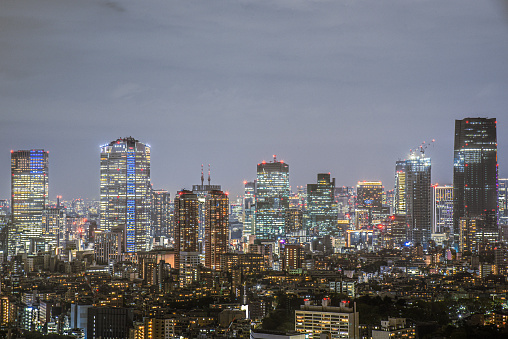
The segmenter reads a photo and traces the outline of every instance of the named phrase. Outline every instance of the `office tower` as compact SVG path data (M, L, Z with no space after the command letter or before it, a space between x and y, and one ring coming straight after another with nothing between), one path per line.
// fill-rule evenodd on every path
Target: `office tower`
M317 339L321 338L328 333L328 338L334 339L345 338L349 338L353 339L360 338L359 331L359 313L356 309L356 304L349 308L349 302L341 302L339 307L329 306L330 298L323 298L321 306L317 306L311 305L311 300L305 299L305 304L301 306L300 310L295 310L295 331L303 333L311 339Z
M294 234L294 233L299 232L303 230L303 213L301 210L294 208L290 208L286 210L285 215L285 232L287 235Z
M255 208L256 186L256 181L250 182L245 181L244 184L243 210L243 236L246 240L251 235L255 234L254 224L255 226Z
M349 219L353 214L355 206L354 191L354 187L348 187L345 186L341 187L336 187L335 192L335 199L338 205L338 216L339 220L344 220Z
M121 255L125 249L125 244L124 231L123 227L117 227L108 232L101 230L96 230L94 236L95 240L94 245L94 258L98 265L107 265L110 261L117 262L121 260Z
M389 214L389 208L384 206L384 187L380 181L364 181L362 182L358 182L357 189L357 196L355 206L355 213L356 229L361 229L367 227L372 227L376 224L379 224L383 218Z
M204 180L203 165L201 165L201 185L193 185L192 189L192 193L197 194L198 204L198 218L199 222L198 227L198 251L202 257L204 250L205 224L206 215L205 210L205 205L206 197L209 192L213 190L221 191L221 185L211 185L210 168L210 164L208 170L208 184L206 185L204 184Z
M338 230L337 225L337 219L338 213L337 204L335 201L335 178L330 180L330 173L321 173L317 175L317 184L307 184L307 208L306 229L314 233L322 235L331 235L336 234Z
M425 158L423 151L420 155L413 152L408 160L401 161L397 161L396 166L396 178L404 178L404 185L396 185L395 189L396 203L395 209L398 215L405 215L408 228L408 240L414 244L419 243L426 246L431 237L431 162L430 158ZM404 202L397 201L397 197L403 197ZM402 206L405 207L405 211L401 210Z
M257 165L256 209L255 218L255 223L256 237L260 239L269 239L273 240L284 236L285 218L285 211L289 206L289 196L290 192L289 181L289 165L281 161L277 161L275 155L273 162L268 163L264 161Z
M496 119L480 118L467 118L455 121L454 166L453 186L454 190L454 206L453 210L454 232L457 237L459 232L458 225L461 217L478 218L485 218L484 227L476 229L478 233L490 233L495 241L497 229L498 170L497 165L497 152Z
M432 202L432 214L433 233L438 233L453 232L453 186L449 185L440 186L438 185L433 185L432 188L433 197Z
M174 241L174 233L171 227L170 210L170 194L167 190L160 189L156 190L152 190L152 206L151 210L152 220L152 232L154 237L164 237L169 238L171 243Z
M58 203L57 206L45 209L43 213L43 236L47 244L54 248L61 246L66 232L66 209Z
M41 237L43 233L43 212L47 205L48 189L48 160L49 152L39 149L27 150L11 151L11 202L13 229L9 235L10 239L9 254L14 254L17 250L21 250L25 252L31 252L42 248L35 248L30 245L37 242ZM42 241L38 245L45 245Z
M198 212L198 196L191 191L183 190L177 193L174 200L175 232L175 268L180 270L180 286L186 286L197 279L197 268L200 262L198 247L198 227L199 223Z
M508 225L508 179L499 179L499 193L498 197L499 215L499 224L506 225Z
M395 215L406 215L406 161L397 161L396 164L395 185L394 194L394 207L393 205Z
M150 146L142 143L131 137L116 140L101 147L100 180L100 193L101 197L100 208L100 229L108 231L115 227L124 224L126 228L126 252L133 252L148 250L150 238L150 218L151 196L150 173Z
M205 208L206 212L205 223L205 266L214 270L221 270L220 261L221 255L228 252L229 242L229 212L228 214L229 200L228 195L220 191L210 191L206 197Z

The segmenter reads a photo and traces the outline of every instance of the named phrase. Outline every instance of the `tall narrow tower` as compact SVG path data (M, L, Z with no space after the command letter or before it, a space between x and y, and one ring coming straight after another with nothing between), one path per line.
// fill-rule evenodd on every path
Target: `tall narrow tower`
M275 155L273 162L268 163L264 161L257 165L257 174L255 226L256 237L260 239L269 239L273 240L285 235L285 212L289 205L289 195L290 191L289 184L289 165L281 161L277 161Z
M454 207L453 211L454 231L456 238L459 232L459 220L463 217L484 219L483 226L476 228L481 237L485 233L489 233L493 237L497 237L497 215L498 209L497 205L498 191L497 145L496 126L496 118L467 118L455 121L454 166L453 188Z
M10 254L14 254L17 250L21 250L25 252L36 250L36 248L31 248L31 242L41 237L43 233L43 212L46 208L48 196L48 152L41 149L35 149L33 150L25 150L11 151L11 205L13 228L10 233L9 248Z
M150 238L150 213L151 197L150 174L150 146L142 143L131 137L118 139L101 147L100 185L101 207L100 229L108 231L119 226L125 227L126 252L134 252L147 250Z
M416 152L411 154L409 159L402 161L397 161L396 166L396 180L403 178L404 185L401 180L396 183L396 188L395 195L398 199L395 206L396 214L401 215L405 215L408 228L408 240L426 246L427 241L431 239L432 224L431 215L431 159L425 157L423 153L418 155Z
M221 191L214 190L209 192L206 197L205 208L206 213L205 222L205 267L206 267L216 270L221 270L220 261L220 257L224 254L228 252L229 236L229 200L228 195Z

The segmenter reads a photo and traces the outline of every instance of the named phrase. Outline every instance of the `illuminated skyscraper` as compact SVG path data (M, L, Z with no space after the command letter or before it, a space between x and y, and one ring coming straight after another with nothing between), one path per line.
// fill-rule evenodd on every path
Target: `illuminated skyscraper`
M150 147L131 137L119 139L101 147L100 189L101 201L100 229L107 231L120 225L125 225L126 233L126 252L134 252L147 250L150 238L150 215L151 199L150 172Z
M406 195L405 197L406 191L406 161L397 161L396 164L395 185L394 194L394 214L399 215L406 215Z
M453 186L449 185L440 186L438 185L434 185L432 190L433 194L432 204L433 222L433 233L443 233L447 231L453 232Z
M198 217L198 196L191 191L183 190L177 193L174 200L175 237L175 268L180 270L180 286L186 286L197 279L197 268L200 262L199 256L198 237L199 218Z
M255 225L255 205L256 185L256 181L252 182L247 182L247 180L244 184L243 212L243 237L247 239L251 235L255 234L254 223Z
M424 158L424 153L420 154L412 153L408 160L401 161L397 161L396 166L396 178L404 178L404 185L396 185L395 197L397 201L397 197L403 198L404 202L401 206L401 199L396 204L395 208L398 215L405 215L408 228L408 240L414 243L421 243L424 247L431 238L431 232L432 228L431 219L431 158ZM402 206L406 206L403 211Z
M459 222L461 217L475 218L483 218L485 221L484 225L476 230L480 236L484 232L491 234L495 239L497 230L498 176L497 153L496 119L480 118L467 118L455 121L454 166L453 186L454 190L454 207L453 211L454 233L457 238L459 231Z
M263 162L257 165L256 211L255 216L255 221L256 237L260 239L274 239L284 236L285 226L285 212L289 205L289 196L290 192L289 181L289 165L281 161L277 161L274 155L274 161L269 163Z
M499 194L498 198L499 214L499 223L504 225L508 225L508 179L499 179Z
M159 189L157 190L152 190L152 206L151 210L152 220L152 232L153 236L158 237L164 237L169 238L172 243L174 240L174 233L171 226L170 211L170 195L167 190Z
M389 208L384 206L383 199L384 201L384 187L380 181L364 181L362 182L358 182L357 189L357 196L355 210L356 229L360 229L366 227L370 227L374 226L374 223L380 223L389 213Z
M206 267L216 270L221 270L220 259L222 255L228 252L229 238L229 215L228 211L229 207L229 196L221 191L210 191L206 197L205 208L206 212L205 225L205 267Z
M330 179L330 173L321 173L317 175L317 184L307 184L307 210L306 229L317 233L324 236L325 235L336 234L338 230L337 223L338 211L338 207L335 201L335 178Z
M30 243L39 238L40 239L43 233L43 212L47 206L48 188L48 152L41 149L36 149L32 150L27 150L11 151L11 201L13 228L9 235L10 239L9 253L14 254L18 249L26 252L36 250L36 248L30 248Z

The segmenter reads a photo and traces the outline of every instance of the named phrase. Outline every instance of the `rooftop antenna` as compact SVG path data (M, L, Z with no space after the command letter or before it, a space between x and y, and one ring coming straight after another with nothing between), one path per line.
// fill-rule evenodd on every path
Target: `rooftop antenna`
M204 177L203 168L203 164L201 164L201 186L203 186L204 182Z
M276 156L274 153L273 158L274 162L276 162Z
M210 185L210 180L211 182L210 175L210 164L208 164L208 185Z

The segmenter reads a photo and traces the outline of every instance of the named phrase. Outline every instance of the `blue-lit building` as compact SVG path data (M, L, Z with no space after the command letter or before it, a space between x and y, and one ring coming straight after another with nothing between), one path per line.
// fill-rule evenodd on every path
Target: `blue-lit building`
M406 160L396 162L396 179L404 177L404 185L396 185L396 189L395 196L400 198L397 203L396 210L399 208L400 215L405 215L408 228L408 240L414 244L419 243L425 247L431 238L432 229L431 210L431 159L424 156L424 153L418 154L415 152ZM400 206L404 206L404 211L400 210Z
M318 234L323 236L336 234L338 230L337 224L338 212L338 207L335 201L335 178L331 179L330 177L330 173L321 173L317 175L317 184L307 184L307 207L305 221L306 225L306 229L312 233Z
M131 137L118 139L101 147L100 189L101 201L100 229L107 231L120 226L125 228L126 252L134 252L147 250L150 239L151 199L150 172L150 146L142 143Z
M477 233L493 239L497 238L498 186L496 118L466 118L455 122L454 167L453 187L454 191L454 206L453 210L454 232L456 237L458 236L460 219L465 218L480 219L484 220L483 226L477 229Z
M289 197L290 193L289 180L289 165L281 161L277 161L274 156L274 162L264 162L257 164L256 204L255 221L255 234L258 239L276 239L285 235L285 212L289 205Z
M244 184L243 210L243 227L242 236L247 240L249 236L254 235L255 209L256 184L256 181L250 182L245 181Z
M44 248L44 242L41 237L43 233L43 213L47 205L48 197L48 152L41 149L35 149L31 150L25 150L11 151L11 203L13 228L9 235L9 254L14 254L19 251L27 252L31 252Z

